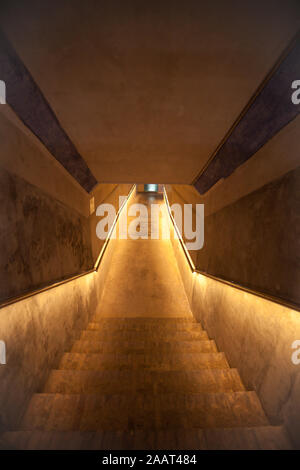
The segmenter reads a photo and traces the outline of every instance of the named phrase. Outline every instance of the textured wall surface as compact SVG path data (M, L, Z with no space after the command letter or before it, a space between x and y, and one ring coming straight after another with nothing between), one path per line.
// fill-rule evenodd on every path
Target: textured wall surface
M98 271L81 277L0 309L0 339L6 343L6 365L0 365L0 431L18 429L18 425L33 393L40 391L51 369L57 367L62 354L71 346L73 341L78 338L79 331L84 328L94 314L101 309L100 301L104 284L113 254L115 241L113 239L109 244Z
M282 129L257 152L233 173L225 179L220 181L204 195L200 195L193 185L172 185L172 189L176 191L185 202L196 204L197 203L205 203L205 216L212 214L269 183L283 176L290 171L296 169L299 165L299 146L300 124L300 115Z
M292 102L290 90L293 82L300 74L300 64L299 60L300 46L300 39L299 35L296 43L261 91L227 139L211 161L206 169L199 177L195 183L195 186L202 195L209 189L219 180L227 177L234 172L235 169L247 160L282 128L299 114L300 108Z
M102 310L101 299L105 281L111 265L117 241L112 239L108 244L103 258L97 272L87 274L58 286L0 309L0 340L5 341L7 354L6 365L0 365L0 432L6 430L16 430L32 394L41 390L50 370L57 367L62 354L70 347L77 336L96 312L101 314Z
M300 219L300 168L287 174L283 177L246 196L233 204L205 218L205 243L203 249L198 252L196 266L201 270L222 278L283 299L300 304L299 284L300 278L299 241Z
M0 301L49 283L84 271L92 267L92 259L89 220L85 218L34 186L0 167L0 222L1 226L0 243L1 262L0 279Z
M6 100L20 118L32 131L41 141L51 153L70 173L86 191L92 190L97 183L97 181L65 131L61 126L55 114L28 70L4 34L0 30L0 49L1 77L4 81L7 87L7 93Z
M178 265L193 314L202 324L207 331L210 338L214 339L219 349L224 351L229 361L230 366L238 369L246 388L257 392L271 424L284 424L290 435L295 447L300 449L300 365L293 364L291 357L293 352L292 343L300 338L300 315L298 311L292 310L275 303L227 285L199 274L192 273L179 241L172 239L174 250Z
M77 212L87 217L89 216L89 195L65 169L50 153L43 145L19 119L8 105L2 105L0 108L0 137L1 145L0 164L8 171L16 175L30 183Z
M221 278L294 303L300 303L299 283L300 275L299 253L300 207L300 167L270 183L230 204L216 212L205 217L204 227L205 231L205 239L203 248L197 252L190 252L196 267L200 270ZM189 192L183 191L181 195L176 191L169 190L170 203L176 202L181 204L189 202ZM200 201L205 204L205 200Z
M5 341L7 354L7 364L0 366L0 399L1 403L0 418L0 426L2 430L16 429L31 395L41 387L52 367L57 366L62 353L76 338L76 330L84 327L97 305L94 274L93 273L11 305L0 310L0 332L1 340Z

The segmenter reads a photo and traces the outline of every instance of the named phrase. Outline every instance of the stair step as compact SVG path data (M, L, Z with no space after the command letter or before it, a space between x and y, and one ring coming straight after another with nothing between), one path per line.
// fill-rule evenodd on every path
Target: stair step
M74 330L75 342L71 350L63 355L58 369L51 372L42 393L35 394L28 407L19 431L2 433L0 437L0 448L35 449L225 449L287 449L291 446L283 428L269 426L256 392L246 392L236 369L230 369L224 353L218 352L214 341L210 340L200 324L190 317L168 318L102 318L97 314L80 335Z
M136 369L140 368L152 370L191 370L215 368L229 368L225 355L222 353L180 353L176 354L172 353L162 355L158 352L146 353L137 354L139 353L122 354L114 353L64 353L58 369L95 370L119 369L117 370L128 369Z
M107 431L89 432L71 431L67 432L51 431L29 431L7 432L0 435L0 449L31 450L37 449L44 450L120 450L142 450L146 449L153 450L187 450L191 449L206 450L288 450L292 448L285 430L281 427L264 426L266 427L239 428L197 429L185 429L149 431L139 430L132 432L119 432Z
M175 332L200 332L204 331L200 323L186 322L187 323L182 322L177 325L170 324L160 325L160 323L154 323L150 325L137 325L135 328L133 324L124 325L124 327L120 327L116 324L104 325L100 322L96 322L90 321L86 327L86 330L91 331L95 331L100 332L104 331L113 334L120 335L122 332L141 333L147 332L148 334L155 333L157 330L162 331L163 334L167 334Z
M120 341L127 341L133 344L138 340L141 341L155 341L153 342L162 341L168 342L177 341L183 341L208 340L208 336L206 332L200 329L196 331L182 331L184 330L164 331L157 327L157 329L135 331L133 330L115 330L93 329L93 324L89 324L86 330L82 331L81 339L92 341L109 341L117 347Z
M86 431L109 430L129 431L139 429L163 429L255 426L268 425L267 420L255 392L230 392L226 393L200 394L177 394L171 393L156 395L147 393L127 394L95 394L76 395L48 394L35 394L30 403L21 426L21 430L51 430L66 431L75 430Z
M61 393L65 394L92 393L134 393L138 392L161 393L175 392L178 393L203 393L244 391L244 387L236 369L204 369L199 371L165 371L161 372L144 370L102 371L74 370L55 370L51 372L48 380L43 390L46 393Z
M92 318L92 323L97 323L101 327L116 328L116 329L120 328L137 329L143 329L156 328L159 324L159 327L168 328L180 328L180 324L183 328L186 326L195 325L199 325L201 328L201 324L195 320L195 318L191 316L187 317L120 317L102 317L101 314L97 314Z
M119 354L139 354L143 353L146 355L154 355L161 354L159 355L189 353L199 353L218 352L214 341L205 340L199 341L178 341L170 342L162 341L158 342L144 341L138 340L133 342L125 341L119 342L117 349ZM75 342L71 350L73 352L98 353L114 353L116 350L116 345L110 341L98 341L81 339L76 341Z
M129 319L114 319L107 321L103 321L103 319L99 319L97 322L97 316L89 323L90 327L87 329L94 329L109 332L132 331L136 332L145 331L151 332L160 329L164 334L167 333L179 331L195 332L202 331L202 327L201 324L194 321L176 321L176 319L171 321L158 321L154 319L149 322L149 318L146 322L145 319L132 319L135 321L129 321Z

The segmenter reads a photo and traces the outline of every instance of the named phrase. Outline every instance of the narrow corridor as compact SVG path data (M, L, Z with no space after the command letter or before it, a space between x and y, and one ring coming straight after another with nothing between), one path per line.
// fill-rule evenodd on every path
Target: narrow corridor
M151 220L150 204L154 203L164 205L162 196L144 193L137 193L129 203L128 212L133 204L144 204L148 209L148 221L142 218L141 226L136 230L149 238L134 240L130 238L130 233L127 240L118 239L114 252L112 262L105 285L103 295L99 309L99 316L104 317L192 317L188 302L176 263L171 241L162 237L163 224L167 221L160 211L158 226L156 219ZM150 239L151 233L155 233L155 228L159 229L159 239ZM127 222L128 230L135 217L127 216Z
M285 448L289 445L280 427L270 427L255 391L246 391L236 369L230 368L224 353L218 351L215 343L192 316L176 262L171 242L161 239L118 240L97 313L78 337L70 351L64 354L57 369L52 371L43 389L33 396L19 429L5 434L5 439L14 448L67 449L146 449ZM153 196L138 194L130 203L152 203ZM154 221L143 220L140 229L144 234ZM165 222L161 214L160 223ZM134 217L128 217L129 224Z

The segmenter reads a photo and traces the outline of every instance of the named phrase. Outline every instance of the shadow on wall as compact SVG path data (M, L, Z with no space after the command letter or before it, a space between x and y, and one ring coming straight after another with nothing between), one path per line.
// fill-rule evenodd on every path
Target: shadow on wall
M300 185L300 167L271 182L214 213L205 217L204 226L205 231L203 248L196 252L189 252L197 269L201 271L259 292L264 293L293 304L300 305L299 276L300 269L298 256L299 250L298 234L300 207L299 189ZM169 187L167 192L170 204L177 203L181 205L188 202L190 198L189 190ZM200 201L205 203L205 198Z
M1 262L0 285L0 301L4 300L48 284L85 271L92 266L92 259L90 233L88 219L50 196L31 184L2 168L0 172L0 185L1 189L0 198L1 205L0 214L1 233L0 240Z
M288 173L281 178L266 185L236 202L205 218L205 245L197 254L197 261L196 265L200 270L264 293L269 294L284 300L300 305L299 276L299 240L297 229L299 225L300 203L299 195L300 179L300 168Z

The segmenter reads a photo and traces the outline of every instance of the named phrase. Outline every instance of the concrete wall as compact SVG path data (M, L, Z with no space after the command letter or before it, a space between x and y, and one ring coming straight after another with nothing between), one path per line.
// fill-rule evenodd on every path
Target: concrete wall
M91 245L89 219L89 196L68 173L47 151L38 140L18 119L8 106L0 106L0 137L1 141L0 172L0 223L2 228L0 238L1 267L0 272L0 302L13 297L89 269L93 265Z
M220 183L203 198L191 187L177 185L166 187L170 203L203 203L205 210L205 236L204 247L197 252L191 250L190 255L198 269L213 275L274 296L293 303L300 304L300 294L299 290L300 268L298 256L299 250L299 228L300 198L299 189L300 185L299 148L298 144L300 128L300 118L285 128L234 174Z
M75 280L11 305L0 310L0 339L6 343L7 363L0 366L0 431L17 429L26 407L33 393L40 390L51 369L56 367L64 350L68 350L78 334L77 330L84 327L89 317L96 309L98 299L94 272Z
M17 430L20 422L33 393L41 391L51 369L56 368L63 353L70 348L74 340L78 339L80 332L97 311L101 310L101 296L114 251L116 240L110 240L97 272L87 274L46 291L35 294L31 297L0 309L0 339L6 343L7 358L6 365L0 365L0 431Z
M2 301L28 291L50 283L85 271L92 266L92 261L89 220L50 196L35 186L31 185L21 178L0 167L0 223L2 227L0 237L1 266L0 273L0 300Z
M231 367L236 367L239 371L246 388L257 392L267 415L272 424L284 424L296 449L300 447L300 365L293 365L291 358L293 352L292 343L300 338L300 316L299 312L227 285L197 273L192 273L180 243L172 237L172 241L175 255L192 311L195 317L207 331L210 338L215 340L219 350L224 351Z
M0 222L1 226L0 243L1 262L0 273L0 301L89 269L93 266L103 242L96 239L95 224L95 214L90 215L90 199L95 196L95 208L102 201L110 202L117 206L119 194L127 195L130 185L99 185L91 195L87 194L16 117L7 106L0 107L0 136L1 140L0 171ZM6 343L7 365L0 365L0 430L17 429L22 416L33 393L40 391L51 369L56 367L64 351L69 348L81 330L101 305L100 301L104 283L110 264L114 247L114 239L108 245L97 273L90 273L7 306L0 308L0 339Z
M190 186L167 186L170 203L205 203L205 235L204 248L198 252L190 252L196 265L211 274L294 302L299 302L299 238L298 234L299 220L299 187L300 180L299 157L299 142L300 121L298 117L272 139L232 175L218 184L202 197ZM300 366L292 363L292 343L300 338L300 312L235 288L203 275L192 272L179 242L173 239L173 245L181 274L193 313L216 342L219 349L225 352L231 366L238 369L247 388L256 390L272 424L284 423L296 447L300 449Z
M99 219L94 213L90 215L90 198L94 197L96 207L102 202L109 202L118 209L118 195L127 195L131 185L101 184L90 194L86 193L61 165L53 157L30 131L25 127L8 106L0 106L0 135L2 146L0 161L0 222L2 229L0 236L1 267L0 272L0 302L48 284L88 270L93 266L104 242L96 238L96 225Z
M19 119L7 105L2 105L0 108L0 134L1 144L0 165L10 172L21 178L40 189L51 197L61 202L66 206L84 216L89 217L89 202L90 196L65 169L62 165L61 166L43 145Z
M300 278L299 251L299 231L300 197L299 193L300 183L300 167L278 179L247 195L227 206L205 217L204 226L204 247L198 251L189 251L196 267L200 270L221 278L292 303L300 305L300 299L299 282ZM173 195L169 190L170 203L178 203L182 205L187 202L178 192L173 190Z
M299 237L297 230L300 220L300 166L299 169L290 172L281 178L242 198L238 201L205 218L205 243L203 249L198 251L196 265L200 270L237 283L257 291L263 292L300 305L300 298L299 283L300 279L299 250Z

